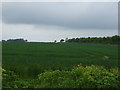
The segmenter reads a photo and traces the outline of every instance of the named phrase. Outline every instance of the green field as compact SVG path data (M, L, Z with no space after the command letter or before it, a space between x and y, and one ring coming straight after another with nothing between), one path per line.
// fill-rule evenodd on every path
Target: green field
M3 56L2 58L3 68L5 69L14 71L17 74L24 78L29 77L27 78L32 78L43 72L47 71L48 70L58 70L56 69L63 70L69 70L74 67L73 66L77 65L81 63L83 65L92 65L90 64L98 65L102 65L109 68L117 66L118 62L118 47L117 45L103 44L90 44L64 43L39 43L35 42L21 43L9 42L11 43L5 42L2 44L3 53L2 51Z

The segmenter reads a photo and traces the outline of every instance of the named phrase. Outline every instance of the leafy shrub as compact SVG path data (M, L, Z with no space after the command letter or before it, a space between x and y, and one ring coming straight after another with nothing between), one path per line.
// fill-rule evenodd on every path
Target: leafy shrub
M14 82L18 79L17 75L15 75L13 71L8 71L4 69L2 71L2 87L5 88L15 88L16 87L16 83Z
M59 71L61 70L49 71L47 71L43 73L39 74L37 79L22 79L17 76L13 71L10 71L2 69L3 75L2 73L3 78L2 82L3 88L120 88L120 84L119 86L120 80L120 74L119 76L117 68L107 69L101 66L94 66L96 65L86 66L79 65L73 68L74 69L67 71L69 70L64 71L66 70Z
M14 71L10 71L3 69L2 70L2 88L34 88L34 87L36 83L35 84L36 80L34 79L27 79L27 80L19 78L20 77L13 72Z
M119 79L118 81L119 76L117 70L118 69L107 69L101 66L95 66L93 65L84 67L80 65L80 66L74 68L73 70L69 71L58 71L60 70L50 71L46 72L39 75L37 76L39 77L38 80L38 85L34 86L37 88L116 88L120 87L119 84Z

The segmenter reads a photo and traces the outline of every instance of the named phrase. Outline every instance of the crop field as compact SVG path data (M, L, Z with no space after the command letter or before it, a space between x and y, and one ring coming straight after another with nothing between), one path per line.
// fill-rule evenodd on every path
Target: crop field
M58 70L56 69L63 70L68 70L72 68L76 65L80 64L85 65L92 65L90 64L97 65L101 65L109 68L117 66L118 62L118 47L117 45L101 44L87 44L69 43L40 43L34 42L36 43L31 42L25 43L17 43L9 42L11 43L3 42L2 45L3 53L2 51L3 56L2 58L3 68L8 69L6 70L11 70L18 74L19 75L24 78L29 77L27 78L32 78L42 72L50 70Z

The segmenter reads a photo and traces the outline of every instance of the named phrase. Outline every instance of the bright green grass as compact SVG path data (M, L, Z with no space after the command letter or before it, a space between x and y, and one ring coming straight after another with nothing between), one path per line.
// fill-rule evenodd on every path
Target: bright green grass
M6 43L6 42L2 44L3 53L2 51L3 56L2 59L3 57L2 63L3 61L3 67L6 69L14 71L18 74L23 77L33 77L46 70L57 70L55 69L64 70L68 70L72 68L75 65L82 63L83 65L87 65L94 64L106 66L108 67L112 67L117 66L118 56L118 47L117 45L101 44L87 44L63 43L12 43ZM108 56L109 58L108 60L104 60L103 58L104 56Z

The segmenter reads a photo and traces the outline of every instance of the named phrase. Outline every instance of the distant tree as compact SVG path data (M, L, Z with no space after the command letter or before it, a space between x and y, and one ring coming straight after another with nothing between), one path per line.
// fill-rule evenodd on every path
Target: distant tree
M58 40L54 40L54 43L58 42L56 41Z
M26 42L28 41L21 38L19 39L8 39L7 42Z
M2 42L5 42L5 40L2 40Z
M64 42L64 39L61 39L60 42Z
M28 40L25 40L26 43Z

